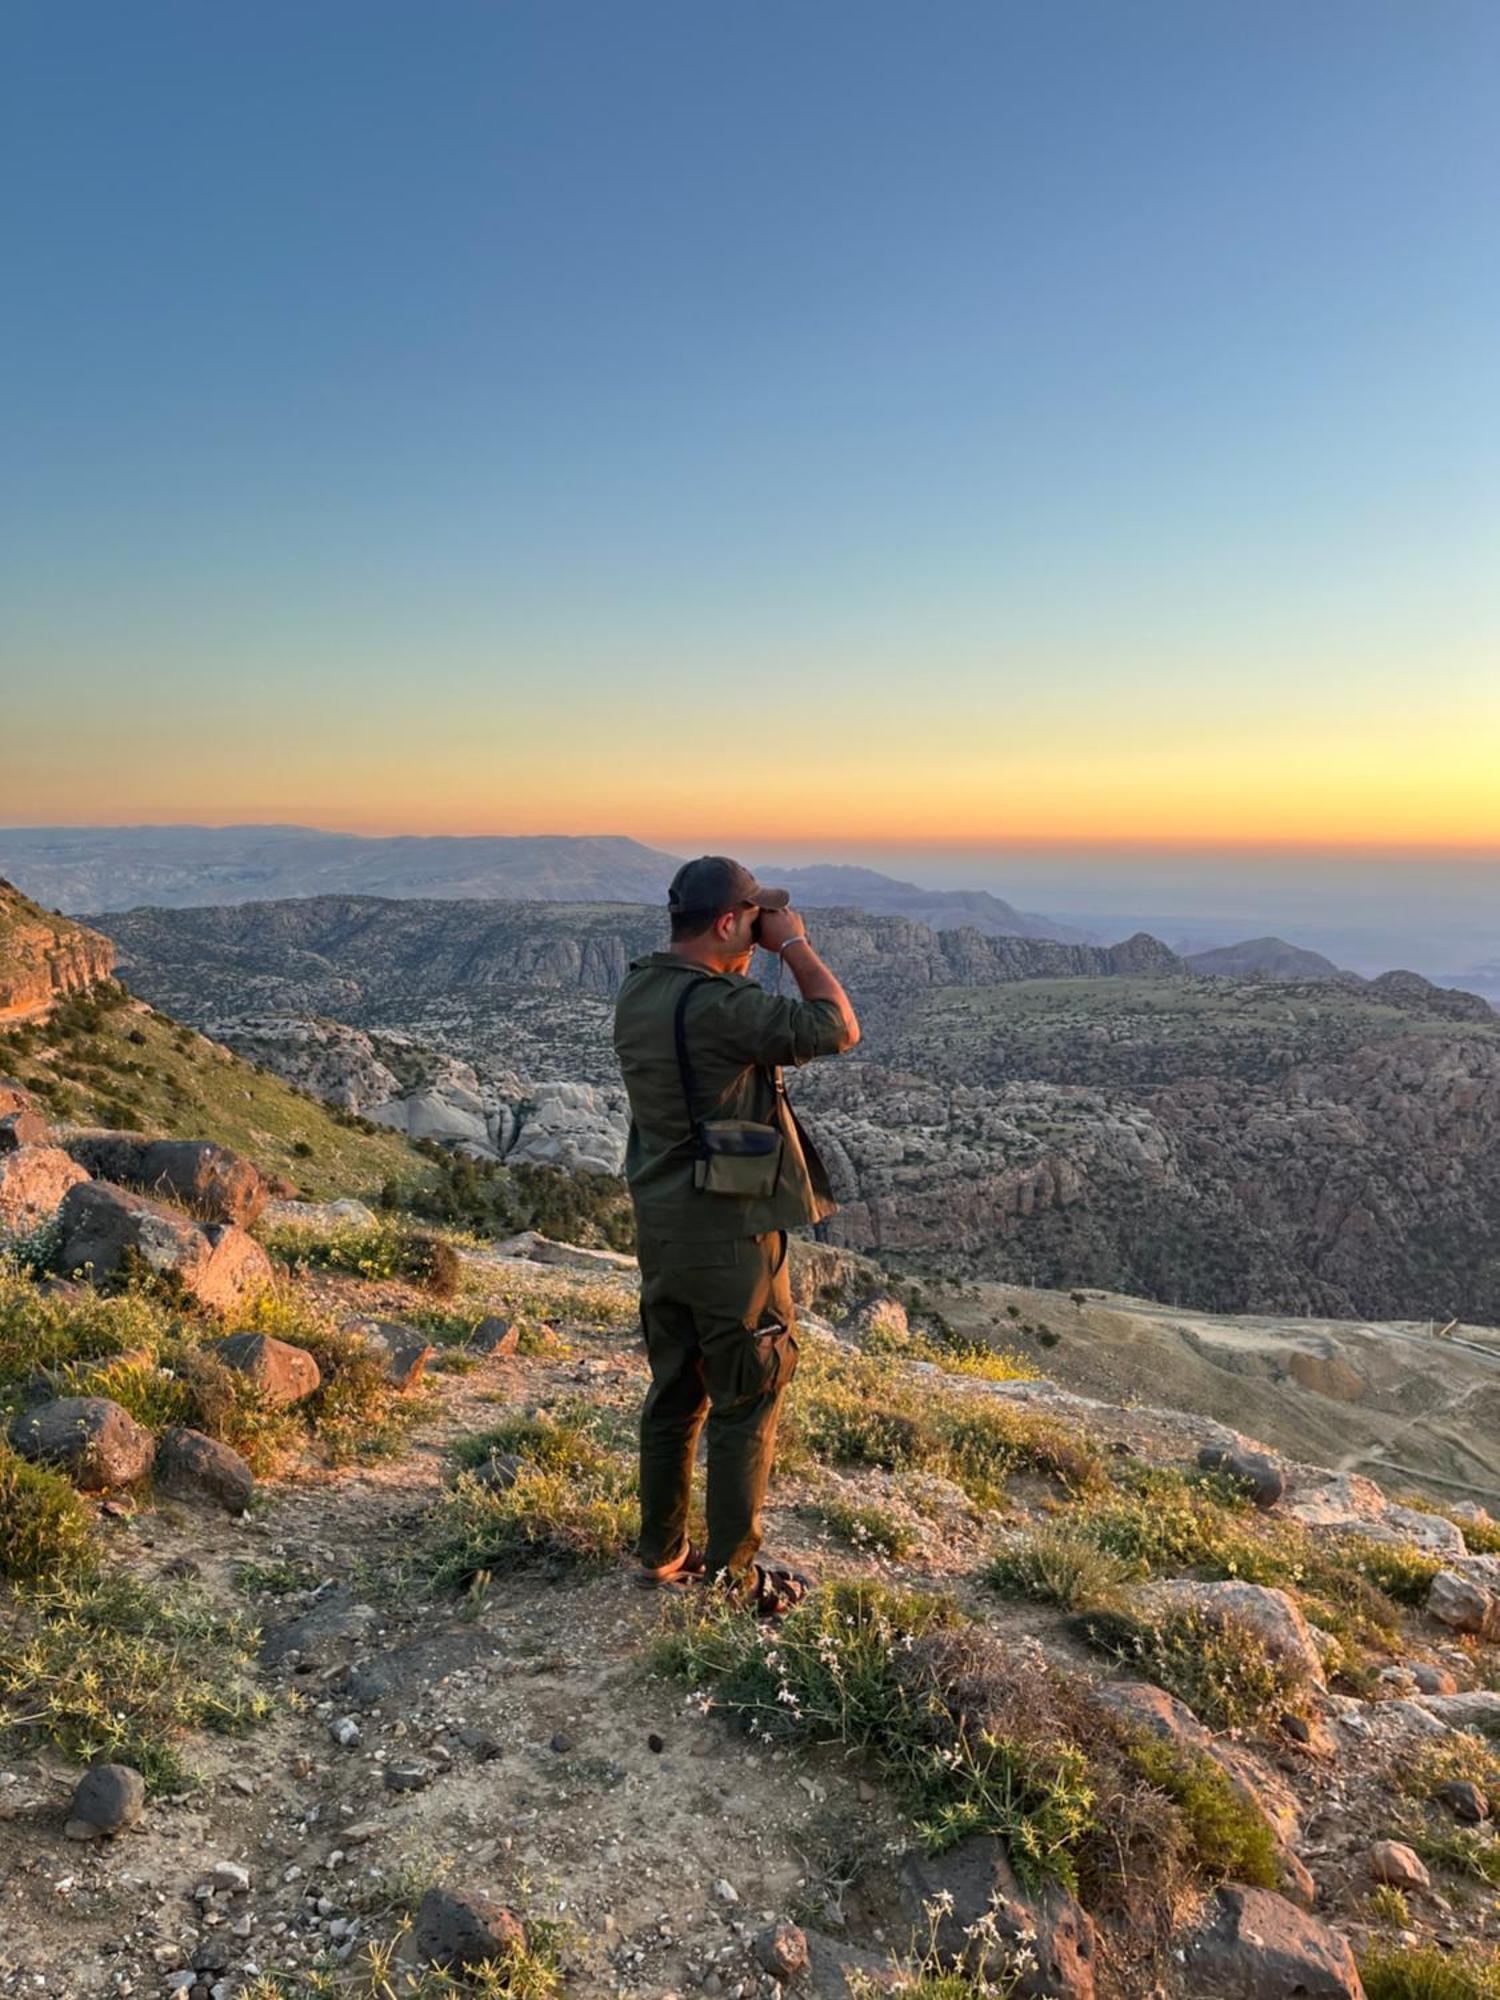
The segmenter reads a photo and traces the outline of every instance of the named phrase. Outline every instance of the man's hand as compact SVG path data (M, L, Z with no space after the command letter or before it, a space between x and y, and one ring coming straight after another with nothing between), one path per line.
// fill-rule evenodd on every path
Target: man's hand
M780 910L762 910L759 922L759 939L762 949L778 954L782 947L793 938L807 936L803 920L796 911L789 908Z

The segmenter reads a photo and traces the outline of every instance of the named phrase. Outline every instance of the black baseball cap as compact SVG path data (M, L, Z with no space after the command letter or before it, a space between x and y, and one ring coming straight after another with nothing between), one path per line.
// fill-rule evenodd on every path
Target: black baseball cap
M781 910L790 904L789 890L761 886L745 866L725 856L704 856L684 864L673 878L668 891L669 911L717 914L746 905L754 905L764 910Z

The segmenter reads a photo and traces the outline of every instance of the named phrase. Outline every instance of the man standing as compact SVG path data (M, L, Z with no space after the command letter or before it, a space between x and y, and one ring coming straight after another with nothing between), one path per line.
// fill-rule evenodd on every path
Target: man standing
M631 964L617 1000L613 1037L632 1111L625 1167L636 1215L642 1286L641 1313L651 1375L640 1428L641 1572L643 1582L674 1582L705 1571L773 1617L804 1593L805 1580L756 1562L779 1407L797 1359L787 1231L833 1212L826 1174L786 1102L780 1068L848 1050L859 1040L859 1026L843 988L815 952L785 890L763 888L740 863L714 855L684 864L669 886L670 946ZM692 1548L687 1531L694 1452L707 1418L707 1553ZM802 998L771 996L747 975L756 942L790 966Z

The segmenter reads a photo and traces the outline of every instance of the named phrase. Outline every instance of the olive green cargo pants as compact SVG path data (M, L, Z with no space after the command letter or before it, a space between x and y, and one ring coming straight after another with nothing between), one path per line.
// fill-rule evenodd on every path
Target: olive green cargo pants
M785 1230L716 1243L692 1243L640 1234L641 1317L651 1375L640 1423L641 1563L652 1569L674 1562L686 1546L694 1455L700 1433L707 1422L706 1574L744 1577L762 1541L761 1513L771 1466L780 1401L796 1367L797 1353Z

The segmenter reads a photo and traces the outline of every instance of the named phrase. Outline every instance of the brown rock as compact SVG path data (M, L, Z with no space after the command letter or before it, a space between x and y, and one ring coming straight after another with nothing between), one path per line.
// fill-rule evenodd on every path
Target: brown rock
M387 1381L397 1390L404 1391L415 1385L436 1350L420 1331L404 1324L370 1319L357 1319L346 1323L346 1329L359 1335L372 1358L378 1362Z
M1490 1817L1491 1807L1486 1795L1473 1781L1457 1780L1441 1786L1438 1796L1457 1819L1469 1824L1482 1823Z
M1257 1508L1264 1510L1273 1507L1283 1497L1286 1487L1285 1474L1280 1464L1269 1454L1237 1441L1233 1443L1204 1445L1197 1460L1201 1470L1224 1473L1247 1493Z
M509 1951L526 1947L525 1927L505 1905L493 1897L478 1891L432 1888L422 1897L412 1934L420 1958L445 1969L456 1969L502 1957Z
M235 1515L246 1512L254 1493L254 1477L246 1461L231 1447L194 1429L176 1426L165 1433L157 1450L154 1479L159 1490L188 1499L210 1498Z
M1368 1860L1371 1874L1376 1881L1404 1890L1422 1891L1430 1888L1430 1875L1425 1865L1410 1846L1400 1842L1387 1840L1375 1843L1370 1850Z
M1485 1637L1500 1636L1500 1599L1476 1579L1460 1575L1451 1570L1441 1570L1432 1578L1426 1606L1429 1615L1452 1629Z
M754 1954L762 1969L783 1985L794 1980L807 1969L809 1962L808 1940L799 1926L784 1918L774 1922L759 1933L754 1942Z
M1450 1695L1458 1692L1457 1678L1447 1669L1430 1662L1416 1662L1410 1669L1417 1691L1425 1695Z
M58 1000L108 978L115 959L115 946L110 940L36 904L0 878L0 917L4 923L4 950L0 957L0 1015L43 1014Z
M1027 1942L1037 1961L1005 1989L1019 2000L1094 2000L1097 1942L1093 1922L1072 1896L1054 1884L1032 1898L1022 1889L1000 1841L992 1835L972 1835L937 1857L909 1855L902 1869L903 1896L914 1924L925 1928L930 1913L938 1918L934 1945L943 1965L1002 1983L1017 1978L1017 1958ZM989 1919L984 1934L968 1935L981 1919Z
M0 1117L0 1153L14 1151L23 1146L45 1146L51 1144L51 1131L47 1121L34 1109L24 1106Z
M9 1151L0 1151L0 1236L23 1234L56 1216L69 1190L89 1178L64 1150L41 1144L23 1144Z
M477 1353L506 1356L517 1352L519 1341L519 1328L513 1323L497 1315L486 1315L475 1328L468 1342L469 1347Z
M58 1467L83 1491L104 1492L132 1485L143 1477L151 1464L155 1446L150 1433L119 1405L105 1397L63 1397L22 1412L12 1419L9 1435L15 1450L27 1459Z
M278 1407L291 1406L316 1392L323 1380L317 1361L307 1350L263 1334L245 1331L211 1343L211 1349L225 1365L248 1377L265 1403Z
M1263 1890L1230 1885L1219 1890L1211 1918L1187 1943L1188 1989L1196 2000L1295 2000L1364 2000L1364 1990L1350 1947L1340 1934L1280 1896Z
M264 1250L241 1229L228 1223L201 1224L148 1196L106 1182L86 1181L69 1189L59 1215L63 1238L55 1261L63 1273L89 1272L96 1283L120 1277L134 1260L161 1275L175 1275L201 1305L227 1312L270 1282L272 1270Z
M232 1223L247 1229L259 1218L270 1196L269 1186L257 1167L234 1152L208 1141L152 1139L143 1134L111 1131L78 1134L69 1141L69 1152L96 1177L137 1188L184 1206L200 1221Z

